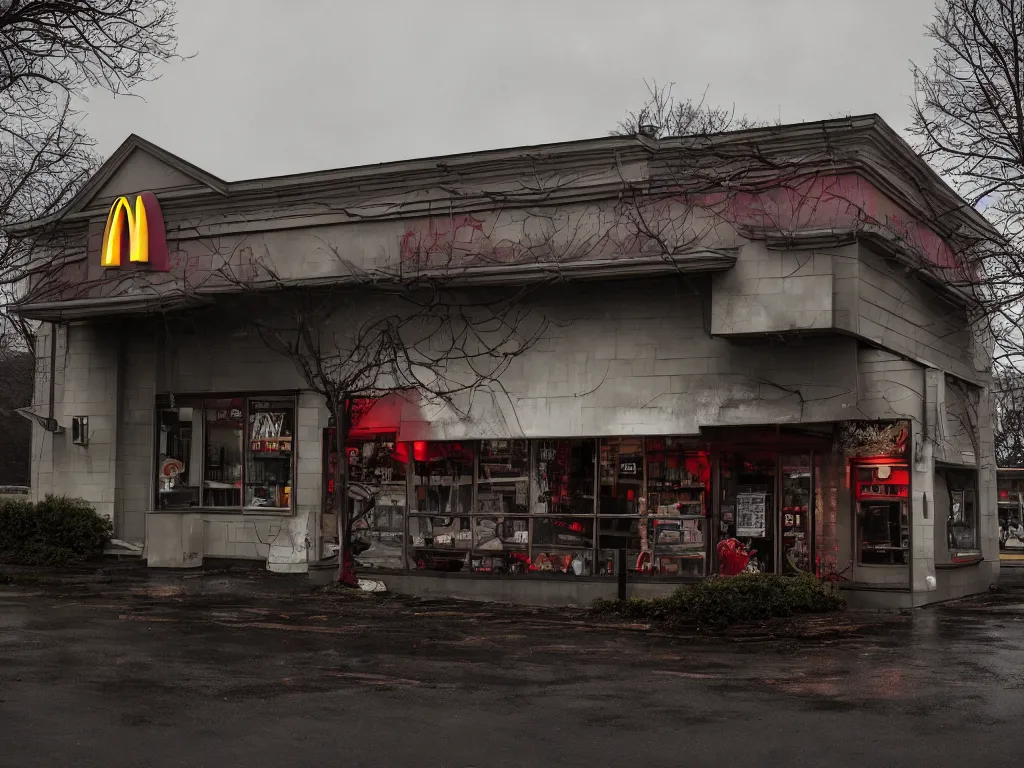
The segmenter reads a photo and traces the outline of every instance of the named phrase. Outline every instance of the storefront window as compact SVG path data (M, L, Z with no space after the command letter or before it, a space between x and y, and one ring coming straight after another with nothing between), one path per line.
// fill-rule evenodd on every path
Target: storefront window
M402 568L402 543L405 529L406 489L408 458L406 445L395 442L395 434L369 436L361 438L351 437L347 447L350 497L349 511L352 528L353 551L359 567Z
M535 462L535 497L533 509L536 514L593 516L595 509L595 463L596 441L591 439L566 439L562 440L534 440Z
M265 399L249 399L248 404L248 416L249 430L246 457L245 480L245 507L251 509L285 510L291 507L294 419L294 398L269 398Z
M200 401L188 402L176 401L169 397L159 404L158 417L159 428L157 452L158 457L157 476L157 509L179 509L199 506L200 500L201 456L193 451L193 435L201 432L201 424L195 423L201 420L203 412Z
M1024 550L1024 515L1022 515L1022 497L1024 497L1024 483L1018 477L1019 470L1000 470L997 474L999 541L1000 549L1011 550Z
M856 505L857 540L860 565L905 565L909 563L910 540L909 517L909 472L906 465L887 464L855 465L850 469L855 482L854 494Z
M467 568L470 563L470 554L472 547L472 531L469 517L430 516L411 516L409 522L410 552L413 567L423 570L461 571Z
M205 417L204 426L204 456L202 504L208 507L241 507L242 464L244 425L244 402L242 398L204 400Z
M415 513L437 516L454 516L470 513L472 504L474 460L473 444L468 442L449 443L445 442L413 443L415 472L414 477Z
M271 511L279 514L292 508L295 402L293 397L210 398L182 397L168 394L157 396L157 420L159 427L157 451L157 504L159 509L178 509L200 507L245 512Z
M527 573L530 569L531 521L527 517L515 518L503 517L475 517L473 534L474 550L471 565L473 572L479 573L515 575Z
M527 440L487 440L480 443L479 449L477 513L493 516L503 516L528 513L529 471L529 453Z
M418 442L413 444L414 474L413 482L414 512L409 521L409 556L412 568L447 571L461 571L470 567L473 536L470 514L472 510L475 459L473 442Z
M941 469L936 471L944 478L948 497L948 507L946 523L947 548L951 551L977 550L977 472L970 470Z
M642 438L609 438L601 441L600 453L599 488L599 502L598 509L600 515L635 515L639 513L639 504L643 493L642 484L644 473L644 442Z
M480 442L478 448L476 514L473 518L473 555L471 559L471 570L476 573L514 575L528 572L530 568L531 523L528 517L513 517L517 515L527 515L529 511L530 454L528 440L486 440Z
M646 513L650 516L640 545L643 554L637 569L661 576L704 576L708 533L708 491L710 476L710 461L707 453L696 449L690 440L683 438L646 438Z

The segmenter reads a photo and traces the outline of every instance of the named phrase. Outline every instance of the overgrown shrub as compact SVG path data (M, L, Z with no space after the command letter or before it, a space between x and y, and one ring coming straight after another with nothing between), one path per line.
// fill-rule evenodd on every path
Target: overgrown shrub
M33 538L36 528L36 522L34 518L34 505L26 499L0 499L0 552L17 549Z
M624 601L600 600L594 604L593 610L598 613L632 619L659 620L674 622L688 621L715 626L724 626L739 622L791 617L799 614L832 612L845 609L845 601L834 586L820 581L811 575L787 576L772 574L745 574L727 578L719 577L681 587L669 596L656 598L635 598Z
M84 500L58 496L49 496L36 504L21 500L0 500L0 555L7 561L21 564L54 565L88 559L100 555L112 532L111 522L102 517Z

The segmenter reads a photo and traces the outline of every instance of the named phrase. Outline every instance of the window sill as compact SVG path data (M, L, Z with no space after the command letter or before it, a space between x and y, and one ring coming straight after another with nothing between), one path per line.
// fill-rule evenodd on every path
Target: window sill
M878 569L882 568L889 569L894 569L898 568L903 569L910 567L906 563L898 564L868 563L856 563L856 567L861 568Z
M544 572L534 572L519 574L498 574L460 571L454 572L414 568L405 569L395 568L375 568L363 566L359 568L360 577L373 578L374 574L385 575L414 575L422 578L468 580L476 579L521 581L534 581L561 582L566 581L604 583L616 583L616 575L584 575L576 576L571 574ZM706 579L706 576L679 575L667 576L638 576L630 574L627 578L627 584L687 584L698 583ZM311 564L311 568L337 568L337 557L322 560L317 564Z
M974 551L952 554L950 563L936 563L935 570L946 570L973 566L983 562L984 558L981 552Z
M906 592L910 591L910 585L905 583L893 584L879 584L867 582L843 582L838 585L841 590L879 592Z
M248 516L261 516L290 517L294 515L294 509L284 508L249 509L242 510L236 507L186 507L188 508L165 509L158 509L151 512L162 514L190 514L194 513Z

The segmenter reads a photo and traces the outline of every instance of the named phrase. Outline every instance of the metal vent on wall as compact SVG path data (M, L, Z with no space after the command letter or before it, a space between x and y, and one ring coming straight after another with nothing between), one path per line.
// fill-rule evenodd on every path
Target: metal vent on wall
M88 428L88 416L74 416L72 419L72 442L77 445L85 446L88 445L88 439L89 435Z

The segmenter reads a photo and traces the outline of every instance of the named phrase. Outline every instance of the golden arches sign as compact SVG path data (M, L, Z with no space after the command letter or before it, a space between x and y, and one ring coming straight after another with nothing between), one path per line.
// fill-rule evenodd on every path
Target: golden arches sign
M102 238L101 265L105 268L117 268L125 266L148 266L155 270L164 271L168 270L168 255L163 217L158 201L153 193L143 192L136 196L133 206L127 197L117 197L110 209Z

